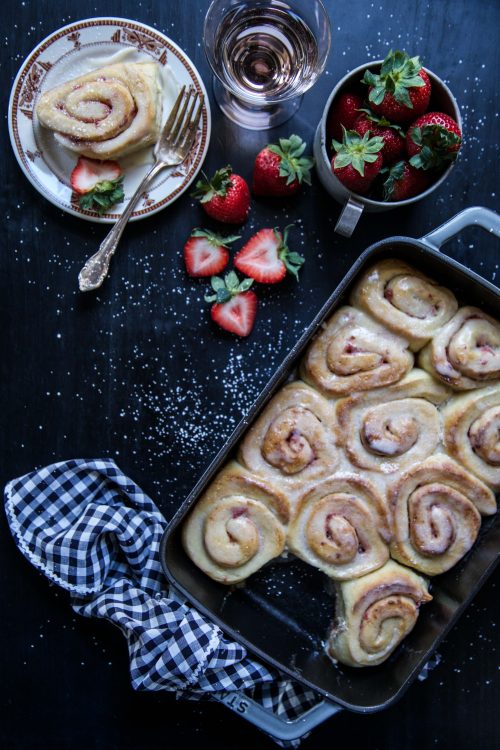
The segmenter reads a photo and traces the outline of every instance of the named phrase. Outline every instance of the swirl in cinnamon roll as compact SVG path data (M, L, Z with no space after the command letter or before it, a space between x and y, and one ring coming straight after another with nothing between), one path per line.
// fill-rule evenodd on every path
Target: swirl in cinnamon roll
M466 468L495 490L500 490L500 383L452 397L443 410L444 422L444 442L447 452L456 459Z
M286 538L285 528L289 518L289 507L286 497L268 483L254 477L235 462L230 462L217 476L193 508L182 529L183 545L188 555L195 564L213 579L225 584L232 584L243 580L257 571L265 564L283 552Z
M290 550L301 559L321 570L333 579L344 580L361 576L382 566L389 559L390 526L384 500L376 488L367 480L357 475L346 473L324 480L300 499L296 515L291 524L288 535L288 545Z
M161 90L158 66L155 62L121 63L104 67L69 81L42 94L36 106L36 113L41 124L54 132L58 141L69 150L88 157L103 160L116 158L153 144L158 139L162 109Z
M408 341L392 333L359 310L345 305L335 313L308 349L301 366L301 374L306 381L320 390L324 395L332 397L343 396L396 382L412 368L413 356L408 350Z
M435 335L433 339L422 351L419 356L419 365L445 383L457 390L469 390L481 387L500 378L500 322L478 309L470 306L460 308L451 320Z
M407 339L413 352L419 350L456 312L458 304L451 291L439 285L419 271L403 262L395 259L388 259L379 262L364 274L354 288L350 300L353 305L359 307L369 313L377 320L391 330Z
M331 404L312 388L298 380L282 388L266 407L261 415L250 429L242 442L239 452L239 460L249 469L261 475L269 477L280 486L285 486L288 494L293 494L302 488L304 484L314 482L333 473L338 461L338 454L334 429L334 415Z
M356 466L386 475L391 474L427 457L433 453L439 443L441 423L437 406L449 397L449 391L422 370L414 369L397 384L373 392L361 393L339 401L336 406L337 417L342 437L341 442L351 463Z
M466 554L476 540L481 522L481 514L489 515L496 511L495 497L488 487L445 454L437 454L412 467L396 481L389 494L393 514L394 536L390 549L392 557L401 562L429 575L436 575L450 569Z
M373 666L379 664L386 660L400 643L412 630L418 617L420 605L431 600L426 582L423 578L407 568L389 560L383 567L360 578L337 584L336 620L327 642L326 651L330 658L352 667Z

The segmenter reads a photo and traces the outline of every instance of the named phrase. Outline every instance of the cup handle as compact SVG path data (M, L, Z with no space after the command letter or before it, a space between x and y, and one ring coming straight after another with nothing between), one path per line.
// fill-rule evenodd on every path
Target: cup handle
M344 206L335 227L335 232L345 237L350 237L352 234L364 209L364 205L351 197L349 197Z

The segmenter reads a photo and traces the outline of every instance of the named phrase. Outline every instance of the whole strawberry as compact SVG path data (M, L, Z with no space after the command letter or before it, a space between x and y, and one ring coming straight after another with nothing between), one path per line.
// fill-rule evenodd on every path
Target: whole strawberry
M344 92L336 97L333 102L328 115L326 130L328 143L333 139L340 141L343 137L342 126L347 130L353 129L354 122L359 114L358 110L362 107L363 100L359 95L352 92Z
M462 141L462 134L460 128L453 118L444 113L438 112L428 112L420 117L409 127L406 139L406 147L407 153L410 158L410 164L416 168L426 170L439 168L455 160Z
M311 184L311 170L315 162L310 156L303 156L306 146L303 140L297 135L292 135L288 138L279 138L279 145L270 144L259 152L254 162L252 190L256 196L275 196L279 197L292 195L298 192L302 183Z
M419 194L425 190L430 183L430 177L423 171L415 168L406 161L402 160L385 171L388 175L383 185L384 195L384 200L393 202L405 200Z
M240 176L232 172L232 167L229 165L217 171L210 180L199 180L196 184L196 188L192 195L200 200L202 207L207 214L219 222L233 224L240 224L247 220L250 208L250 190L245 180Z
M257 306L257 295L252 291L248 291L254 280L247 278L240 282L237 275L234 271L230 271L223 279L216 276L212 277L211 284L214 294L205 296L205 301L213 303L211 309L211 319L225 330L243 337L248 336L253 327Z
M344 129L343 142L332 140L332 145L336 153L331 162L331 168L336 177L350 190L362 195L367 193L373 181L381 169L383 162L381 151L384 145L384 141L380 136L370 137L368 133L361 137L356 131L348 131Z
M431 92L431 83L426 71L422 68L418 56L411 58L405 51L395 51L391 50L382 64L378 75L367 69L361 81L369 85L369 103L375 114L381 115L394 122L409 122L425 112L429 103Z
M384 144L381 152L384 164L389 164L393 163L402 157L405 150L405 139L401 127L395 124L391 124L386 118L373 115L368 109L362 109L355 121L352 129L362 136L369 131L372 136L379 136L383 138Z

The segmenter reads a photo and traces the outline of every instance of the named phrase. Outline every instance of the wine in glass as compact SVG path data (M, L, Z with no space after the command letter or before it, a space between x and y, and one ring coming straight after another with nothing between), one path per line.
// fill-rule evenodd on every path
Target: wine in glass
M325 67L331 43L331 28L328 15L321 0L213 0L207 12L204 25L204 44L208 60L214 73L214 95L221 109L230 119L244 127L252 129L266 129L283 123L299 109L303 93L313 85Z

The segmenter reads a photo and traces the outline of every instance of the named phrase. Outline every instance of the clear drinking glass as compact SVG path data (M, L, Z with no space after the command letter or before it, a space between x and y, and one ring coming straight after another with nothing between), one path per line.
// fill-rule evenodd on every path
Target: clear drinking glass
M214 74L214 93L217 102L226 116L241 126L251 129L266 129L285 122L299 109L303 93L313 85L324 69L331 44L331 29L329 17L321 0L213 0L207 12L204 25L204 44L207 57Z

